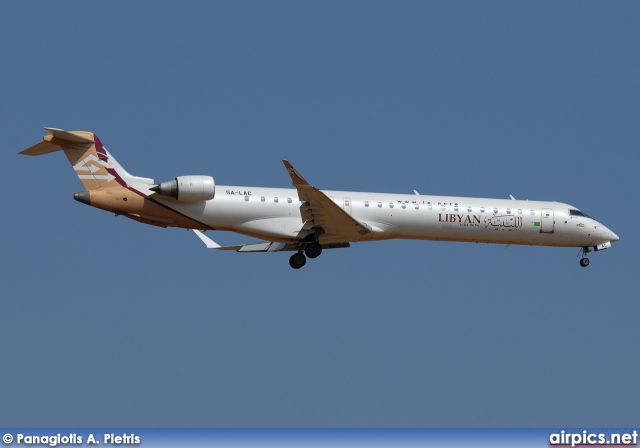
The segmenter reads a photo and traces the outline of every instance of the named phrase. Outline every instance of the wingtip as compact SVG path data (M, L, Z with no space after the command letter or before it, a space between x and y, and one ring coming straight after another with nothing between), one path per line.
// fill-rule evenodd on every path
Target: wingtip
M309 186L309 184L306 180L295 168L288 160L284 159L283 158L283 162L292 180L292 184L297 187L300 186Z

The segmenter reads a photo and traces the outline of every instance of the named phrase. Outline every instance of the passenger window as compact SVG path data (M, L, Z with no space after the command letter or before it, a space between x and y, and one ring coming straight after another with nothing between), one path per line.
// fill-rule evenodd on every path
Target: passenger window
M381 208L382 207L382 203L380 202L378 202L378 207Z
M415 207L416 210L419 209L419 203L418 205L416 202Z
M274 202L277 203L278 203L278 197L274 197Z
M506 211L507 214L511 214L511 212L510 208L507 208Z
M261 198L261 202L265 202L265 198L263 195Z
M406 205L404 202L402 205L403 210L404 209L406 209Z
M345 206L348 207L350 203L350 202L349 200L345 200L344 203Z
M481 207L480 210L481 213L485 213L485 208L483 207Z
M443 204L441 207L442 212L443 211L445 211L445 207Z
M497 214L498 213L498 209L496 208L494 208L493 211L494 214Z
M458 206L454 206L454 211L458 212L456 211L458 211Z
M292 199L290 198L288 198L287 201L288 203L292 203Z
M472 207L468 206L470 207L467 207L467 210L469 213L472 212Z
M249 201L249 196L245 196L245 201Z
M393 208L393 203L390 202L389 204L389 208Z
M533 209L531 209L530 212L531 215L534 215L535 213Z
M518 214L522 214L522 209L518 209Z
M367 201L365 201L364 205L366 206L364 207L369 207L369 202Z

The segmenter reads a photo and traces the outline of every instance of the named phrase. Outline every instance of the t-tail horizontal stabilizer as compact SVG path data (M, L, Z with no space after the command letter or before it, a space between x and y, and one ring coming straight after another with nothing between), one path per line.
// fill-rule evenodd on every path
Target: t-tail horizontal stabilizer
M137 189L140 194L147 195L146 189L154 183L153 179L135 176L127 172L106 149L98 137L94 133L86 131L74 131L70 132L54 128L45 128L49 135L43 136L43 141L20 152L21 155L37 156L61 150L64 152L80 180L87 191L102 188L132 187Z

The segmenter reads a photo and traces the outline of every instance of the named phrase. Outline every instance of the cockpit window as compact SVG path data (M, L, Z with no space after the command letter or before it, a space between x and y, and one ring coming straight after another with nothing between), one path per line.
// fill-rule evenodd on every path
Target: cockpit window
M578 210L574 209L570 209L569 211L571 216L580 216L589 218L591 217Z

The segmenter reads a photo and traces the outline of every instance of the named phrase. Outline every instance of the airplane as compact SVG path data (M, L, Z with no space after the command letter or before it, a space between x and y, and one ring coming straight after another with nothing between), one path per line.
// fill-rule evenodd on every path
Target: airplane
M619 239L617 235L599 222L569 204L554 202L509 199L476 198L422 195L414 190L412 194L398 194L321 190L311 185L287 159L283 162L295 189L216 185L212 176L200 175L179 176L166 182L155 183L153 179L130 175L106 149L96 134L85 131L68 131L52 128L44 128L48 133L41 142L24 150L20 154L35 156L63 150L85 189L73 195L75 200L143 223L161 227L176 227L190 229L208 248L241 252L269 252L292 251L289 263L292 268L299 269L327 249L350 247L351 243L395 239L450 241L547 246L580 248L580 265L586 268L590 263L587 253L606 249ZM232 246L220 246L202 232L209 230L230 231L265 241Z

